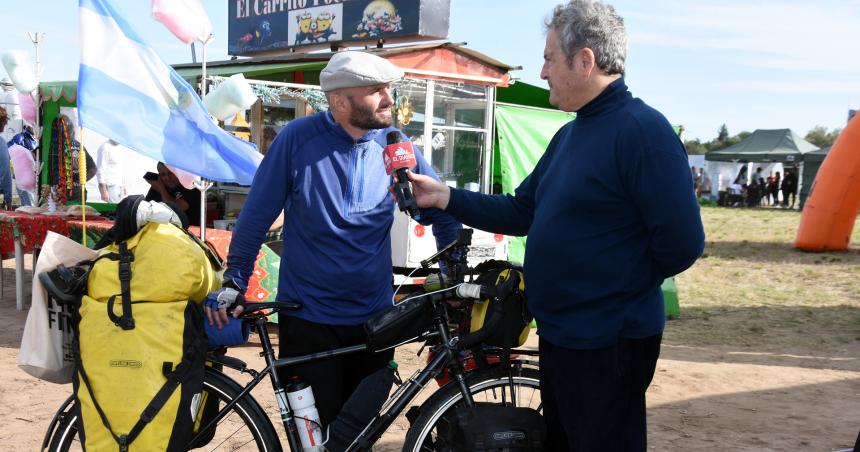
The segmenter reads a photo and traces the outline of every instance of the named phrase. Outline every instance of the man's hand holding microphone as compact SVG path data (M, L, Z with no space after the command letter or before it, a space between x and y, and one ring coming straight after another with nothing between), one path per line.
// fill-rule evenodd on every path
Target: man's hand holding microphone
M388 145L384 148L384 160L387 173L394 175L394 184L389 189L395 197L401 211L405 211L416 220L420 220L420 213L419 208L436 208L443 209L447 206L450 195L449 187L431 177L414 173L409 169L417 165L411 142L404 140L399 132L393 131L386 136Z

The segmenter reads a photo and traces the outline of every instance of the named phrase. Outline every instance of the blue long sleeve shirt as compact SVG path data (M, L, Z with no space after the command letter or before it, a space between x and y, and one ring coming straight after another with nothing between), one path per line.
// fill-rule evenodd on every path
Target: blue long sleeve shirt
M392 305L392 269L390 233L396 205L388 191L392 178L384 172L383 153L387 133L395 128L372 130L356 141L327 112L293 120L276 137L259 167L233 233L225 276L245 287L267 230L280 212L284 210L283 242L277 299L301 302L304 307L292 315L322 324L343 325L360 324L375 313ZM437 209L422 209L421 224L432 225L438 246L446 245L455 239L461 225L448 214ZM420 152L416 150L417 172L439 179Z
M2 192L4 196L4 200L6 203L11 205L13 195L12 190L12 177L10 157L9 151L6 143L4 140L0 140L0 192Z
M642 338L661 333L666 323L660 282L690 267L704 250L704 232L683 145L664 116L630 94L622 78L611 83L601 94L577 112L576 119L559 129L533 171L511 195L489 196L453 189L447 210L464 223L480 229L511 235L528 235L524 264L528 305L537 320L541 337L556 345L576 349L600 348L612 345L620 338Z

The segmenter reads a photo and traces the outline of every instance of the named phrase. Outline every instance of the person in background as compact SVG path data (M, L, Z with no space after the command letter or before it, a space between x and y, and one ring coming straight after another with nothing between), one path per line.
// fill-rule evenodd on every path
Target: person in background
M226 308L245 290L263 240L276 217L284 210L283 238L277 300L302 302L302 310L281 313L279 318L280 358L366 343L363 322L393 305L391 231L397 206L387 191L392 179L386 175L383 154L388 132L403 134L392 126L392 99L390 83L403 77L403 71L383 58L361 51L336 52L321 72L320 83L329 103L329 110L290 121L276 136L258 169L233 232L224 279L226 285L203 304L210 322L220 325L227 321ZM362 379L387 365L393 356L393 349L376 353L359 353L294 367L294 373L281 375L285 382L294 376L311 385L323 426L331 424ZM421 224L432 225L438 249L454 241L461 226L449 215L434 208L421 211ZM416 151L417 171L437 181L436 174L420 153ZM209 302L215 295L218 305Z
M14 144L20 145L31 152L32 156L35 160L38 147L38 142L35 138L33 128L29 125L25 125L22 131L14 136L7 144L9 148ZM16 186L20 200L21 206L31 206L33 203L31 193Z
M34 132L32 126L28 125L25 125L22 131L14 136L7 144L10 148L13 144L17 144L29 150L34 153L33 157L35 158L35 153L38 146L38 142L34 136Z
M12 200L13 196L12 189L12 177L10 156L6 140L0 139L0 189L3 195L3 208L6 210L12 210ZM0 107L0 134L4 131L8 122L8 116L5 108Z
M795 202L797 187L797 177L795 174L795 170L791 169L786 169L785 172L781 187L783 198L782 206L792 209Z
M774 173L772 181L772 185L769 186L769 190L771 195L773 199L773 206L779 206L780 202L779 201L779 195L781 184L781 173L778 171Z
M99 169L97 175L98 185L100 194L103 201L111 203L118 203L126 194L123 178L121 154L123 147L118 143L110 139L99 147L97 154L97 165Z
M684 147L665 116L630 94L624 79L627 42L624 21L611 6L592 0L576 0L557 6L548 22L542 78L549 82L551 104L563 111L576 112L576 119L559 129L533 171L511 195L487 195L449 187L423 175L409 174L419 206L444 209L465 224L494 233L528 237L524 263L528 307L537 320L539 340L541 395L550 451L646 451L646 393L656 367L666 317L660 283L690 267L704 250L704 232Z
M151 186L144 200L151 201L155 201L170 202L176 204L180 209L186 213L190 225L196 226L200 226L201 192L195 188L191 189L187 189L181 185L177 177L162 161L157 164L158 178L152 180L147 179Z

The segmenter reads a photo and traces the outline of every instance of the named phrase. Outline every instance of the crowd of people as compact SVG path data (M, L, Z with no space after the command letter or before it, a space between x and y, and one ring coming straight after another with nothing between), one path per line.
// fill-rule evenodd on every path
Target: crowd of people
M785 168L783 177L780 171L773 171L768 175L764 173L762 168L758 167L748 182L747 166L744 165L732 183L719 192L718 205L733 207L777 207L793 209L795 205L798 188L798 181L796 170L792 168ZM696 198L709 197L712 190L712 182L707 173L700 167L692 166L691 170Z

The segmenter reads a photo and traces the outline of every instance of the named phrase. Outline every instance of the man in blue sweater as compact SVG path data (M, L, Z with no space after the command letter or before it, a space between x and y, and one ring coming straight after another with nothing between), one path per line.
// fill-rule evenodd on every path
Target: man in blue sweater
M665 319L661 281L690 267L703 251L704 233L683 146L665 117L629 93L623 77L627 43L623 22L611 6L589 0L577 0L556 7L547 24L547 37L541 77L549 82L551 103L560 109L577 113L576 119L560 128L532 172L512 195L490 196L447 187L424 176L410 174L419 206L443 208L464 223L480 229L517 236L528 235L524 264L528 305L538 322L542 400L552 451L644 451L646 447L645 392L654 374Z
M393 305L391 245L390 234L396 206L387 191L392 179L386 174L382 156L388 132L393 131L391 109L393 102L388 84L403 77L403 72L388 61L368 53L353 51L334 54L319 78L329 103L329 111L293 120L276 136L258 169L233 233L225 275L225 288L206 301L209 321L221 325L228 320L224 309L245 291L260 247L271 224L284 210L283 243L277 300L301 302L304 308L294 313L283 313L279 319L280 357L302 355L365 342L363 321ZM387 365L394 355L390 352L355 354L300 366L281 376L286 383L295 375L311 385L323 425L329 425L362 378ZM449 215L437 209L422 210L421 223L432 226L438 247L454 241L461 225ZM418 151L416 171L437 180L437 175Z

